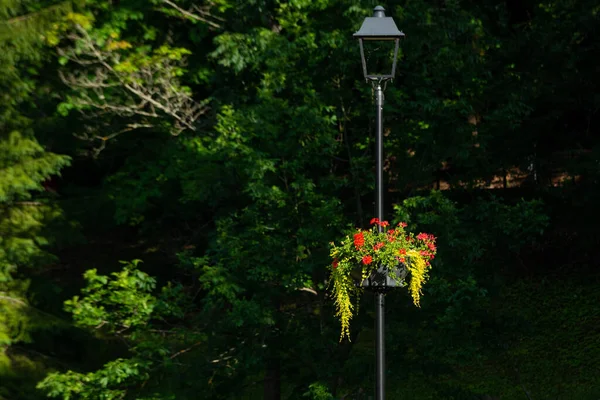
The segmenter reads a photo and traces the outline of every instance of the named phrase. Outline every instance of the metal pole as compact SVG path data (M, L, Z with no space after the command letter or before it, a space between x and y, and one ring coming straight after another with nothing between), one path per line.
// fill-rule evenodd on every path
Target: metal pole
M376 320L375 324L376 336L376 400L385 400L385 345L384 328L385 294L382 292L375 293L376 311ZM384 221L383 214L383 129L382 114L384 99L381 79L375 84L377 134L376 139L376 216L380 221ZM379 225L379 233L383 228Z
M385 294L380 292L375 294L376 308L376 387L376 400L385 400L385 350L384 323Z

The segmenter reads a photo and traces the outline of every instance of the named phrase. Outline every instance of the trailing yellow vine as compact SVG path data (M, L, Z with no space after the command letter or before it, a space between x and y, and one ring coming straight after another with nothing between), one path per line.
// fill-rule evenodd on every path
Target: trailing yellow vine
M426 282L428 265L424 258L415 250L412 249L407 251L407 256L408 260L405 264L409 271L410 275L409 291L413 299L414 306L420 307L420 297L422 294L422 285Z

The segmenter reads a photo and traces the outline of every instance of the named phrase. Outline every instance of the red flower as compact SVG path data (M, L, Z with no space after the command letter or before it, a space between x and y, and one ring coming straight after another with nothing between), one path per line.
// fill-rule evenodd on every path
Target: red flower
M395 235L396 231L394 229L390 229L387 233L387 238L389 242L394 242L395 240Z
M428 244L427 242L427 245L430 250L434 252L436 251L436 247L433 243L429 242Z
M372 263L373 259L370 255L369 255L362 257L362 261L364 265L368 265L368 264Z
M370 220L370 224L373 225L377 224L378 225L383 227L388 226L389 226L389 222L387 221L381 221L377 218L373 218Z
M361 232L360 232L354 235L354 245L355 245L357 249L363 246L365 241L364 236L365 235Z
M400 257L399 260L401 263L405 263L405 258L404 257Z
M374 250L377 251L383 247L384 245L385 244L381 242L379 243L378 243L374 246L373 247Z
M420 240L424 240L422 241L429 239L429 235L425 233L419 233L416 238Z
M419 235L417 235L417 239L425 241L432 241L432 243L436 239L434 235L425 233L419 233Z
M435 255L427 251L420 251L421 256L426 257L430 259L434 259L435 257Z
M400 222L399 224L398 222L398 226L402 227L403 228L404 228L408 225L404 222Z
M339 263L337 258L335 259L334 260L332 264L333 269L337 268L338 264Z
M404 255L406 255L406 249L400 249L399 252L399 254Z

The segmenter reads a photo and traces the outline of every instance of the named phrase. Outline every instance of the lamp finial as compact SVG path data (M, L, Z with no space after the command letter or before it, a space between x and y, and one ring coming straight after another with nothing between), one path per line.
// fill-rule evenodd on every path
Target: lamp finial
M385 17L385 9L381 6L379 5L374 8L374 12L373 17L381 18Z

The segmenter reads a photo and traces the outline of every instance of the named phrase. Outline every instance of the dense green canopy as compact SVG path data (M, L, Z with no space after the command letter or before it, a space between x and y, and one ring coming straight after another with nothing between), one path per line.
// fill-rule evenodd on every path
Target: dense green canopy
M373 296L365 294L353 322L350 341L338 342L339 326L327 286L330 267L329 244L368 224L374 213L374 114L371 87L364 82L357 43L352 36L376 4L359 0L131 0L109 1L0 0L0 385L0 399L164 400L209 399L369 399L374 390ZM401 42L397 78L386 87L384 107L386 215L392 223L407 222L410 232L432 232L437 238L438 251L418 310L405 290L387 294L387 378L389 399L526 399L597 400L600 395L600 298L596 225L600 195L600 73L600 5L590 0L508 1L402 1L382 3L406 36Z

